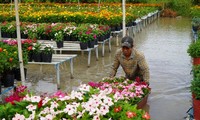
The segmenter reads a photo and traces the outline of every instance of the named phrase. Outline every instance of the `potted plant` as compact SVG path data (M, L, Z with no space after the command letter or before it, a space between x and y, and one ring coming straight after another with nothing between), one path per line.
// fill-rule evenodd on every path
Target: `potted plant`
M196 17L192 18L192 29L195 33L196 32L200 29L200 18Z
M11 22L6 25L7 27L6 31L8 35L8 38L16 38L17 37L16 32L16 26L15 22Z
M33 54L33 60L36 62L41 62L42 61L41 57L42 49L41 51L42 47L41 49L41 43L37 42L35 43L33 43L33 48L32 46Z
M94 48L95 41L94 41L96 38L96 34L95 32L96 26L91 24L81 24L78 28L77 26L77 31L78 39L80 42L80 48L83 49L87 49L87 47L90 48Z
M1 50L0 56L1 58L1 69L0 71L3 75L3 79L2 81L5 87L9 87L14 85L14 76L13 69L19 66L18 51L17 46L16 44L10 45L6 43L4 43L8 41L3 41L0 46Z
M29 24L31 25L27 25L24 29L26 32L27 30L28 38L34 40L35 43L37 38L38 38L37 31L38 24Z
M42 53L42 62L51 62L52 61L53 47L52 45L48 44L44 46Z
M54 34L54 40L57 44L58 49L59 48L62 48L63 47L63 43L64 35L62 30L59 31Z
M200 120L200 65L197 65L193 66L193 71L192 69L193 73L193 81L192 79L191 84L190 88L193 96L193 101L194 115L194 119L199 120Z
M24 39L26 40L22 40L22 48L23 52L27 52L28 57L27 58L29 62L32 62L33 58L33 49L32 51L33 47L33 40L29 39Z
M64 33L64 41L71 41L69 40L73 41L77 41L76 37L74 36L72 36L73 31L77 29L76 28L75 23L67 23L65 28L63 29ZM72 38L72 39L71 40L71 38Z
M189 55L190 56L193 58L193 65L200 64L200 42L198 39L197 41L190 44L187 50L187 52Z

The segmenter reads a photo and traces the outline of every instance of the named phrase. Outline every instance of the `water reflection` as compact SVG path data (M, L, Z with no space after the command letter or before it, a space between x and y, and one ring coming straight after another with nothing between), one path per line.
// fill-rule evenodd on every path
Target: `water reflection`
M186 116L186 112L190 106L191 102L190 101L190 94L189 89L191 77L190 73L191 67L190 58L187 53L187 48L191 41L190 32L191 31L190 20L185 18L178 19L166 18L161 18L149 26L136 37L137 47L142 51L143 51L149 64L151 73L151 79L150 81L152 89L152 93L149 98L149 103L150 107L149 110L153 120L182 120Z
M190 32L191 28L190 23L190 19L184 18L177 19L169 18L161 18L155 21L151 24L144 28L141 32L136 34L134 38L136 43L136 47L145 54L145 56L149 64L151 77L150 84L152 91L150 95L148 100L148 104L145 106L145 110L150 112L152 120L182 120L186 116L186 112L189 108L191 103L190 100L191 99L189 89L191 77L190 73L191 69L191 65L190 58L186 52L188 45L191 41ZM102 46L99 47L99 59L97 62L96 60L94 51L92 51L91 64L90 68L87 67L87 54L81 55L83 54L77 53L78 57L74 59L74 79L70 79L70 69L69 63L66 63L61 66L61 90L68 92L75 90L78 85L82 83L86 83L90 81L100 81L104 77L108 76L114 55L115 51L120 47L116 47L116 43L114 37L112 40L112 50L110 54L109 52L107 44L105 48L105 53L104 57L101 57L101 52ZM27 85L37 92L47 92L51 93L56 91L56 83L55 70L53 66L43 66L40 70L38 65L28 65L28 74ZM120 67L118 73L117 71L117 76L124 75L123 71Z

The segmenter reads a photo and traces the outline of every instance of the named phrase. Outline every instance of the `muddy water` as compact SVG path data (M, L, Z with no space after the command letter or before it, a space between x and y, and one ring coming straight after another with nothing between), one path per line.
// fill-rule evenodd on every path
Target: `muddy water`
M190 33L191 31L190 20L186 18L172 19L174 18L160 18L146 27L140 32L135 35L136 47L144 53L149 64L151 77L150 84L152 91L150 95L148 100L148 104L145 106L145 110L149 112L151 116L152 120L183 120L186 115L186 111L190 108L191 104L191 95L189 89L191 77L190 73L191 69L191 61L186 51L191 41L191 37ZM74 79L70 79L70 70L69 63L62 64L60 68L61 72L61 90L68 92L76 89L78 85L82 83L86 83L89 81L100 81L104 77L108 76L112 62L114 54L117 48L115 41L115 38L112 39L112 50L109 54L107 43L105 49L105 55L103 58L101 52L102 46L99 47L99 59L100 60L96 61L94 50L92 53L91 61L91 65L88 69L87 64L87 53L82 54L78 52L76 54L79 56L74 59ZM56 83L55 68L52 66L27 65L28 71L26 84L34 91L39 93L44 92L52 93L57 90ZM118 69L117 77L124 74L121 68Z

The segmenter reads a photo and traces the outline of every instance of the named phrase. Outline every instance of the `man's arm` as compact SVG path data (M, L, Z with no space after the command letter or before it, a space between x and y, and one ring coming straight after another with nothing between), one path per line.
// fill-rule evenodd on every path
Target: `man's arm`
M150 75L149 71L149 67L144 56L145 55L141 55L140 59L139 60L138 64L140 71L140 72L142 76L144 81L148 84L149 84Z
M116 75L118 67L119 67L120 63L118 59L118 56L117 51L114 58L114 61L111 67L111 71L109 77L114 77Z

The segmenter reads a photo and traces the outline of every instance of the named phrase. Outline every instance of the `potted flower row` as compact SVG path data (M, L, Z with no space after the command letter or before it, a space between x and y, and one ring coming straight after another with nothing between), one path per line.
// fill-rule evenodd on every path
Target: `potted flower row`
M195 65L192 70L193 72L193 79L191 80L191 84L190 88L192 93L193 111L194 109L194 118L195 120L199 120L200 118L200 65Z
M42 44L38 42L37 42L33 44L34 45L29 47L31 47L29 53L29 61L32 62L32 61L37 62L50 62L52 61L53 47L52 45L48 44L47 44L44 46L43 47L41 46Z
M200 106L200 42L198 39L197 41L190 44L188 48L187 53L192 57L193 61L193 65L192 69L193 75L193 79L191 80L191 84L190 89L192 93L192 98L194 113L194 119L198 120L199 118L200 120L200 108L199 110Z
M87 120L93 120L91 119L100 120L100 119L105 120L117 119L124 120L150 120L150 115L146 112L140 109L137 109L136 101L142 99L142 95L143 97L149 93L149 89L147 85L143 83L132 82L123 78L116 78L111 80L117 81L112 83L110 79L106 78L102 82L96 83L82 84L78 87L76 91L73 90L70 94L65 93L61 91L57 91L57 92L51 95L46 94L42 96L34 95L29 92L25 86L21 86L17 87L16 92L12 95L4 99L8 103L0 106L0 118L3 119L54 119Z
M91 26L95 26L96 27L92 27L92 31L95 31L97 37L98 36L105 36L110 34L110 27L107 25L88 24L80 24L80 25L73 23L51 23L53 24L47 23L40 23L34 24L36 23L30 23L22 22L20 25L21 33L21 37L25 39L29 38L30 39L35 39L46 40L57 39L55 35L56 34L59 32L62 32L63 36L62 40L67 41L78 41L77 35L78 36L79 36L78 31L80 29L78 28L83 26L91 28ZM6 38L16 38L16 34L15 36L12 36L13 33L16 33L16 26L14 22L3 22L1 28L2 32L2 36ZM107 37L103 39L106 39L110 36L107 36ZM14 32L9 32L12 31ZM77 27L78 29L76 29ZM83 28L79 28L81 29Z
M1 57L0 61L1 65L0 63L0 76L2 76L2 78L1 78L3 83L5 87L13 86L14 84L14 80L16 76L15 75L13 71L14 71L19 68L20 64L19 63L18 53L18 49L16 40L13 40L10 39L6 40L0 41L0 59ZM27 51L23 49L23 54L22 54L24 66L25 65L28 63L28 58L27 60L28 53ZM18 78L17 78L18 80L20 79Z

